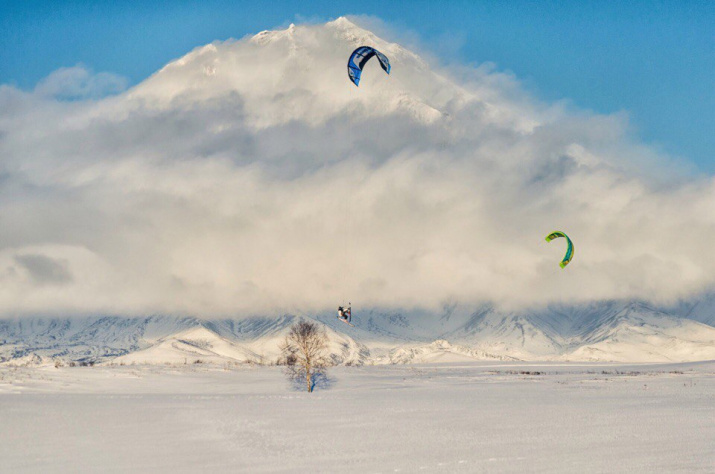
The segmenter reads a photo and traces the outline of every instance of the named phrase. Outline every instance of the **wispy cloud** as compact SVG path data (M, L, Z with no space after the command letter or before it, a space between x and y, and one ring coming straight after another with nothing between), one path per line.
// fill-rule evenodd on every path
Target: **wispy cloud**
M128 82L126 78L107 72L94 73L81 64L73 67L60 68L38 83L34 90L35 93L43 97L52 98L60 100L73 100L96 99L122 92L127 88Z

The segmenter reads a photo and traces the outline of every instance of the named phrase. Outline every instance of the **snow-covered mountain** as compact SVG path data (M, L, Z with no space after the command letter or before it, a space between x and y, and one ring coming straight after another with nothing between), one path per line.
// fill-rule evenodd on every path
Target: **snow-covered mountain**
M384 40L342 17L316 28L298 27L292 24L285 30L260 32L247 42L216 42L196 49L179 59L172 62L130 91L128 100L160 108L175 107L180 104L205 103L217 98L230 101L239 98L242 118L258 130L299 120L319 125L347 111L356 119L384 115L403 114L418 122L429 124L449 117L443 110L458 91L457 86L429 70L428 65L417 55L397 44ZM399 78L391 82L373 73L363 76L363 85L358 92L348 80L345 72L346 54L356 47L365 44L373 45L389 56L392 63L401 65L390 74ZM341 70L339 87L335 85L333 71L337 68ZM450 93L435 94L435 87L450 88ZM370 86L379 80L380 87ZM425 97L433 98L429 104Z
M655 206L638 207L657 197L657 207L679 203L651 195L648 187L611 167L600 140L612 144L612 128L592 136L590 125L573 135L546 127L551 111L539 113L490 84L505 78L486 75L479 84L445 78L417 55L342 18L326 24L263 32L239 41L216 42L191 51L123 94L74 108L71 115L34 128L33 134L15 133L17 156L8 154L12 163L25 163L18 175L37 174L26 188L66 186L72 203L57 217L50 205L13 211L18 215L51 215L58 226L35 238L34 223L25 224L38 245L1 248L0 302L25 313L55 304L62 313L101 314L108 307L120 314L142 314L145 308L160 308L158 316L22 317L0 320L0 356L5 363L42 364L53 358L120 363L275 362L288 327L301 316L326 326L333 362L349 364L429 362L469 359L643 361L683 361L715 359L715 293L661 308L636 301L624 288L651 291L645 280L692 283L704 273L687 258L690 251L704 256L695 244L674 248L665 230L647 232L656 239L643 246L632 236ZM575 261L568 273L542 278L558 261L543 252L543 218L568 220L599 260ZM346 79L345 54L363 43L377 46L394 65L389 81L374 63L368 65L359 90ZM385 310L394 306L433 307L435 301L509 301L523 293L532 301L554 301L567 292L592 302L504 311L491 304L447 303L439 310ZM346 293L369 301L370 308L355 307L353 328L335 320L333 312L283 309L284 317L262 316L260 308L324 308ZM345 234L335 232L354 219L352 251L343 250ZM341 205L335 197L348 187L358 198ZM63 146L51 153L39 146L56 136ZM232 318L169 316L202 313L242 315ZM630 238L603 246L602 232ZM65 222L80 222L74 213L91 216L91 223L67 228ZM76 206L77 193L89 189L84 203ZM693 226L710 214L704 206ZM600 203L604 188L613 199ZM634 258L620 266L621 254Z
M503 360L554 360L636 362L715 360L715 327L641 303L631 302L604 302L578 306L556 306L535 311L501 312L487 305L474 309L446 306L441 312L356 310L352 328L336 320L333 314L225 319L208 319L162 316L139 318L106 317L64 318L20 318L0 321L0 355L6 363L32 363L34 357L45 362L53 358L68 360L109 362L129 364L193 363L197 360L208 363L232 362L275 363L280 357L280 346L290 325L302 317L325 326L330 342L329 351L334 364L434 362L468 359Z

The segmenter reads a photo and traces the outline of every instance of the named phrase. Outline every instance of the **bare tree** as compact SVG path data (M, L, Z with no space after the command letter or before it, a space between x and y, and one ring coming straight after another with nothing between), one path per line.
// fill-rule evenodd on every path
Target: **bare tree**
M328 364L328 360L325 354L327 348L328 340L325 330L320 328L317 324L301 320L292 326L281 348L287 367L286 374L294 380L305 380L308 392L312 392L316 381L320 377L324 377L326 368Z

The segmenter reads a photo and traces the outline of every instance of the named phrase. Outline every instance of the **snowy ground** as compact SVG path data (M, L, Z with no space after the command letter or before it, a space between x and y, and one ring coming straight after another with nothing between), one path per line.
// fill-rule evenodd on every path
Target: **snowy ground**
M715 472L715 362L668 365L521 364L492 362L417 366L338 367L331 371L332 384L311 394L293 390L276 367L213 368L206 366L152 367L0 368L0 472L507 472Z

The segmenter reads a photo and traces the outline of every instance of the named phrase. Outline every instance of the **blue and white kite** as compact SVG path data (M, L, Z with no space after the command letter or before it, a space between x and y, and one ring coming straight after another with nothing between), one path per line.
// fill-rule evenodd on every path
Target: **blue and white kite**
M382 68L389 75L391 66L387 57L382 53L371 47L365 46L360 46L351 55L348 61L347 67L350 80L358 87L364 65L374 56L376 55Z

